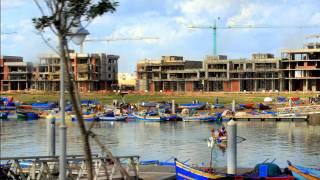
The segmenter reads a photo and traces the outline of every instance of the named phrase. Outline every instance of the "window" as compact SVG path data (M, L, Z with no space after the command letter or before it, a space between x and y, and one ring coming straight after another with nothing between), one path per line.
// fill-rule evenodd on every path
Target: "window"
M108 78L111 78L111 74L108 74Z

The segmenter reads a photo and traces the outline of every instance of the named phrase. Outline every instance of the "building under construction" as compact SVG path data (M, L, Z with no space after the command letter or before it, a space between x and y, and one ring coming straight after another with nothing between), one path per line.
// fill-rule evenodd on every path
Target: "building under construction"
M282 53L282 58L276 58L271 54L253 54L251 59L227 59L227 56L208 56L202 61L184 61L182 56L163 56L161 60L146 60L140 61L137 65L137 78L136 89L140 91L206 91L210 92L219 91L231 92L250 91L306 91L320 91L320 68L320 44L312 43L305 46L305 48L297 50L284 50Z
M0 79L1 91L19 90L23 90L27 89L31 86L30 81L32 70L32 65L31 63L23 62L23 58L22 57L14 56L1 56L0 61Z
M79 91L84 92L100 90L111 90L111 86L116 86L118 82L117 78L118 66L118 62L119 56L114 55L98 54L74 53L69 53L70 59L71 71L73 74ZM40 56L40 61L34 68L31 81L32 83L32 89L40 90L45 91L59 91L60 83L60 59L58 55L54 54L46 54Z

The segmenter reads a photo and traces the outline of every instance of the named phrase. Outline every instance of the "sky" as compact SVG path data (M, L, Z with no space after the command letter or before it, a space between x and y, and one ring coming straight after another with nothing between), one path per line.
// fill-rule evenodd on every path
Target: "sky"
M191 29L187 26L212 26L216 19L217 27L249 25L256 26L266 25L275 27L288 26L293 28L270 28L266 29L256 28L234 29L217 29L217 48L218 54L226 55L230 58L250 58L252 53L273 53L277 57L281 57L281 49L296 48L301 48L304 43L318 40L316 39L305 39L309 34L320 34L320 0L118 0L119 4L115 13L108 13L93 20L86 28L91 33L86 39L121 38L150 37L160 38L156 40L126 41L98 42L86 42L83 49L88 53L100 53L115 54L120 56L119 65L119 72L125 72L134 73L138 60L149 59L157 60L166 55L184 56L185 60L202 60L208 55L213 55L213 40L212 29ZM53 52L43 41L34 28L31 19L41 15L33 0L1 0L1 55L22 56L25 61L38 62L39 54ZM44 35L52 47L57 47L56 39L48 29ZM80 47L70 43L70 48L80 52ZM295 28L298 26L319 26L315 28Z

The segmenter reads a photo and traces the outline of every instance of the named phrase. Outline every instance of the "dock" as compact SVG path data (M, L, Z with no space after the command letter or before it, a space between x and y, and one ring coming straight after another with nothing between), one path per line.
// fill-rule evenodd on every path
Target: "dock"
M288 122L304 122L304 121L308 122L308 116L273 116L269 117L257 116L256 117L252 116L244 116L242 117L235 117L234 120L237 121L270 121L277 122L281 121Z
M0 169L0 177L6 177L14 179L31 180L49 179L54 180L59 178L59 156L30 156L26 157L0 157L1 164ZM162 179L175 179L175 171L174 167L170 166L141 165L139 165L139 156L134 155L132 156L116 156L116 157L127 171L130 176L130 179L143 179L147 180ZM111 179L109 180L123 179L122 174L117 169L116 165L107 157L102 157L95 154L92 155L94 170L94 180ZM67 178L77 180L87 179L86 165L84 155L68 155L67 160Z

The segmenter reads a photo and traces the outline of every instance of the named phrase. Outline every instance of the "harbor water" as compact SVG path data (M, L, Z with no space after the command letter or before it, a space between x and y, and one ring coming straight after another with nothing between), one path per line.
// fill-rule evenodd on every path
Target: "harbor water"
M217 128L222 125L211 123L181 122L156 123L134 122L101 122L93 130L99 137L102 142L110 148L115 155L140 155L142 160L166 160L175 157L182 161L188 161L189 164L204 165L208 165L210 160L210 149L207 144L206 140L210 134L210 129L214 127ZM265 161L266 159L273 160L281 167L285 167L288 159L293 163L311 167L320 167L320 126L310 126L305 122L269 122L252 121L248 122L238 122L238 167L252 167L257 163ZM47 148L46 125L45 120L38 120L34 121L1 121L0 157L13 156L24 156L47 155ZM76 125L68 127L67 132L67 146L68 154L82 154L81 141L78 127ZM214 147L213 152L213 165L221 167L226 167L226 152L222 149L218 147ZM101 153L97 145L91 140L93 153ZM57 151L59 154L59 128L57 127ZM239 142L244 139L245 141Z

